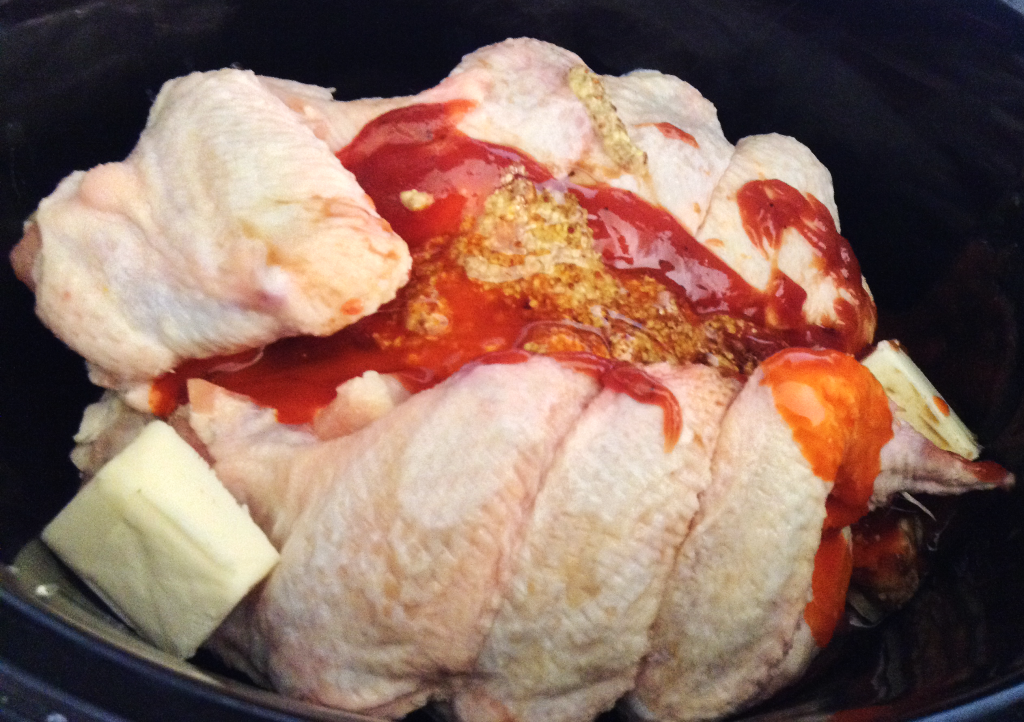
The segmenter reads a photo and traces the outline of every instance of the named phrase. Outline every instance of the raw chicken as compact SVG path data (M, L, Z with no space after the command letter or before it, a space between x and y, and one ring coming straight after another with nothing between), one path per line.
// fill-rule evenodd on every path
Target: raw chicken
M840 235L830 176L809 150L790 138L767 134L728 143L711 104L684 81L652 71L599 77L570 51L520 38L468 55L445 81L413 97L335 102L327 90L234 70L195 74L167 83L130 158L68 177L35 213L11 259L19 276L36 290L39 317L88 361L93 381L116 390L86 414L75 459L87 476L158 412L203 454L283 555L272 576L234 611L209 644L231 664L284 693L350 710L397 717L433 699L467 722L588 720L620 699L639 717L670 720L713 719L751 705L797 678L833 632L847 593L851 523L904 490L949 493L1013 484L1005 470L940 451L892 413L883 389L854 358L874 337L875 307L848 243ZM795 340L837 349L770 352ZM342 330L320 346L304 337Z
M884 393L865 368L837 352L822 352L826 376L767 384L761 370L743 385L705 366L650 366L650 383L664 385L682 415L677 443L666 452L666 408L598 384L587 374L542 355L517 364L475 365L347 436L322 442L308 429L278 425L270 411L203 381L192 381L190 422L212 456L217 473L282 549L282 562L261 592L238 608L211 643L227 660L286 693L351 710L398 716L432 699L449 700L461 720L588 720L627 693L638 714L661 720L713 719L753 703L798 678L823 642L810 606L816 555L823 540L827 497L847 511L830 517L846 528L855 505L867 512L874 477L903 480L880 491L876 504L895 491L926 489L940 493L1008 486L1013 477L967 461L935 467L936 447L891 417ZM801 383L799 409L828 415L824 472L779 406L784 383ZM855 393L830 393L831 381L844 373ZM836 494L836 479L860 475L856 491L848 479Z
M711 193L728 164L733 149L722 133L714 106L686 81L654 71L637 71L622 77L595 76L610 104L584 103L567 77L573 69L587 67L577 55L553 45L532 39L515 39L484 48L467 56L440 85L416 95L402 98L358 100L323 109L343 144L350 142L367 122L390 110L415 104L470 100L474 104L456 124L459 130L472 138L519 149L547 167L556 178L584 177L630 190L670 211L689 232L695 233L706 213ZM623 155L642 158L634 167L622 162ZM616 126L621 130L615 138L606 128ZM638 152L620 150L624 145Z
M649 631L665 592L669 571L698 506L698 498L711 482L711 459L723 415L739 384L707 367L657 365L646 371L671 392L683 416L679 442L666 454L662 407L637 402L627 394L605 388L586 408L562 444L554 464L547 470L522 542L514 577L474 668L471 681L456 693L455 710L465 720L580 720L592 718L633 687L637 670L650 646Z
M326 91L281 81L263 81L249 71L225 70L168 81L156 100L138 145L127 160L69 175L28 221L24 240L11 253L18 276L35 289L38 316L63 340L87 359L94 383L124 390L174 368L181 360L255 348L284 336L303 334L327 335L376 310L407 280L410 260L405 244L374 211L373 204L316 133L330 131L289 109L282 95L293 104Z
M830 327L852 326L851 350L870 342L875 328L875 307L851 252L847 263L831 260L849 247L827 236L827 225L840 228L830 173L803 144L779 134L742 139L735 149L724 138L714 107L686 82L655 71L637 71L621 77L590 75L607 103L591 103L567 77L573 68L586 68L575 54L537 40L517 39L484 48L468 55L444 82L414 97L353 101L324 109L341 141L351 141L363 125L384 112L415 104L470 100L474 104L455 125L469 137L519 149L546 166L554 176L624 188L669 211L685 229L759 291L766 291L780 272L808 294L801 312L808 323ZM766 240L750 235L738 193L745 182L775 178L796 191L796 201L814 208L802 221L777 215L773 219L778 237ZM632 165L622 161L622 155L641 159ZM798 217L804 208L790 209ZM636 156L620 149L627 145Z
M72 174L38 207L11 259L19 276L36 290L38 316L87 360L95 383L124 392L127 402L144 411L149 403L149 381L187 359L229 354L297 334L327 335L378 309L406 281L410 262L406 246L375 213L374 204L332 156L385 111L428 103L464 103L455 127L470 138L513 147L542 164L558 180L624 189L671 214L680 225L760 292L782 298L778 283L794 284L808 299L787 316L776 309L766 314L767 327L787 329L802 323L838 331L851 352L871 341L875 311L857 267L816 260L852 256L844 239L783 218L777 240L752 238L738 218L737 184L754 177L783 179L800 200L824 209L820 224L838 226L829 174L804 146L774 135L740 145L737 154L723 136L713 106L684 81L652 71L639 71L619 78L594 75L575 54L542 42L522 38L494 45L467 56L444 82L416 96L335 103L325 89L234 70L199 73L168 82L155 103L138 146L126 161ZM620 220L609 216L602 220L629 258L650 254ZM672 280L698 290L705 281L681 267ZM399 203L394 199L376 199L377 210Z

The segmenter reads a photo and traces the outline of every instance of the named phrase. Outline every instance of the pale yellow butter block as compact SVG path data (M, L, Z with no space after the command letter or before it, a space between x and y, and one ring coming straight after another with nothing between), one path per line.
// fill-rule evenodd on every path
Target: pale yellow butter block
M42 532L43 541L141 635L159 647L182 658L190 657L242 598L274 567L280 557L267 538L221 483L205 460L167 424L154 420L127 448L107 463Z

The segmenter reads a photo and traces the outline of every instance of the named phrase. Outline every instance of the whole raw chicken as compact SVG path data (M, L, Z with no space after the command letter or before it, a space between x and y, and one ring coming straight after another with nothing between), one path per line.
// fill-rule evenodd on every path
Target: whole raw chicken
M154 415L164 416L211 461L218 476L283 555L273 574L232 613L208 644L230 663L286 694L353 711L397 717L430 701L443 702L460 720L589 720L618 701L639 718L673 720L715 719L751 705L796 679L830 638L842 615L851 571L851 525L901 492L952 493L1012 485L1007 471L940 449L911 425L869 370L855 359L873 339L876 310L849 245L839 234L830 176L805 146L776 134L727 142L711 104L681 80L652 71L598 77L574 54L539 41L514 39L470 54L441 84L414 97L336 102L326 90L229 69L172 80L160 93L138 146L127 160L70 175L38 208L11 259L19 276L36 290L39 317L87 360L93 381L111 390L84 417L74 458L87 477Z

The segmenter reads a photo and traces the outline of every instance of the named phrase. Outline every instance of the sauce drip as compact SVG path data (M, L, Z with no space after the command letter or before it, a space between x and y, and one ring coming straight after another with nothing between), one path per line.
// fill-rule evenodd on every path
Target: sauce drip
M804 616L819 647L827 644L843 611L852 568L850 545L842 530L866 514L875 479L880 472L880 450L892 437L892 417L884 390L868 370L847 354L830 350L788 349L762 363L764 377L761 383L770 387L776 408L791 429L795 440L816 476L833 485L827 498L821 545L816 555L812 583L813 598L806 607Z
M1012 482L1012 475L997 462L985 460L987 461L975 461L970 464L971 472L978 481L1004 487L1008 487Z
M584 353L557 352L550 355L569 367L592 376L605 388L621 393L625 393L638 402L660 406L663 412L663 431L666 453L671 452L679 440L682 429L682 414L677 399L663 384L640 368L628 363L599 357Z
M609 187L597 188L560 184L574 194L588 213L588 223L593 231L595 244L609 268L625 272L641 273L655 278L684 298L690 308L698 314L725 313L763 324L766 297L741 279L738 274L691 236L668 211L651 206L628 191Z
M838 288L845 290L853 302L842 297L836 301L834 308L839 321L839 330L844 343L840 348L849 353L855 353L872 340L875 323L874 305L862 282L859 264L848 241L839 234L832 216L826 206L811 194L804 194L778 179L749 181L736 193L741 219L748 237L763 251L777 251L781 248L785 231L791 229L802 235L814 250L818 269L832 278ZM784 327L802 324L801 317L792 313L794 301L780 303L778 307L769 306L770 312L778 314L779 323ZM769 288L779 288L781 301L792 290L793 281L776 267Z
M658 122L656 123L646 123L640 124L640 127L648 126L652 126L658 130L663 136L670 139L682 141L695 148L699 148L699 144L694 137L694 136L687 132L682 130L673 124L668 122Z
M659 406L663 412L663 434L665 441L665 452L670 453L678 442L682 429L682 413L677 399L667 387L642 369L631 364L582 352L552 352L545 355L556 360L564 366L595 379L604 388L627 395L639 403ZM528 361L534 355L520 349L511 349L506 351L492 353L480 358L476 363L491 364L516 364Z
M822 532L821 541L814 559L814 568L812 576L812 599L805 607L804 618L811 630L817 646L824 648L828 643L845 611L846 595L853 570L853 557L849 542L842 528L825 528Z
M445 379L467 363L487 353L513 348L524 328L519 313L499 292L479 292L445 276L436 285L450 302L450 332L437 339L407 333L396 301L339 333L323 338L305 336L283 339L266 347L256 362L237 369L253 352L228 357L227 371L224 358L191 360L154 382L149 405L157 415L167 415L186 400L185 384L190 377L202 377L227 389L248 396L260 405L276 409L278 421L288 424L311 423L317 411L334 400L337 386L370 370L397 375L410 392L419 392Z
M725 368L747 369L784 347L796 344L840 348L852 343L838 331L805 324L800 314L805 294L792 280L781 276L767 294L755 290L696 240L668 213L629 192L607 186L584 186L553 178L546 168L518 150L472 139L457 129L457 122L474 107L471 101L416 105L390 111L367 124L337 156L372 199L379 213L408 244L414 259L412 281L394 300L360 321L327 338L299 337L274 342L259 353L188 361L154 382L149 402L154 412L164 417L186 400L186 380L198 376L276 409L281 423L307 423L334 398L336 386L369 370L397 374L413 392L431 386L482 355L524 346L545 351L586 351L606 358L618 354L603 330L581 331L579 319L567 318L556 302L544 303L471 278L460 264L445 261L445 253L469 233L491 195L514 175L546 193L571 196L584 212L583 229L570 226L566 234L592 233L592 243L604 264L601 273L629 293L619 294L653 317L665 294L676 301L683 324L718 323L710 337L724 340ZM635 330L644 324L613 309L607 314L613 327ZM670 348L659 360L687 362L706 358L699 348L691 357ZM405 205L402 194L411 191L430 202ZM629 387L628 371L618 369L613 376ZM770 328L779 319L785 319L784 329ZM757 203L753 193L746 205Z

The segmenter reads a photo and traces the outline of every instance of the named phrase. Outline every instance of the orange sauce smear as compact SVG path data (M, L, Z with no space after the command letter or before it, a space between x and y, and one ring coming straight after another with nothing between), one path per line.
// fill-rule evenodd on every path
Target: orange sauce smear
M811 630L817 646L823 648L828 644L845 611L846 595L853 570L853 556L848 542L841 529L826 529L822 531L821 541L814 559L814 570L812 576L812 599L804 609L804 618Z
M815 475L833 486L827 498L821 545L816 555L812 583L813 598L806 607L804 616L819 647L827 644L843 611L852 568L850 547L841 530L866 515L875 477L880 473L880 450L892 437L892 418L885 392L871 373L851 356L831 350L787 349L766 360L761 367L765 376L761 382L771 388L776 408L792 430L794 439Z

